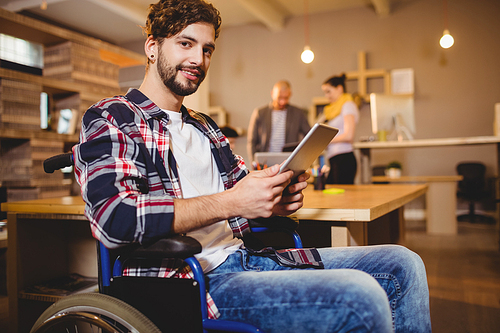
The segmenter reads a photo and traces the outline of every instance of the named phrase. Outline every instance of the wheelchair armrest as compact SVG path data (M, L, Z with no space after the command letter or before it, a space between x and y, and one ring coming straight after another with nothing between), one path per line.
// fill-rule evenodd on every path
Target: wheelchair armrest
M194 254L200 253L202 249L201 244L192 237L176 235L168 238L163 238L151 244L140 246L129 245L124 249L119 249L119 252L114 251L110 255L110 251L104 247L102 243L98 242L99 265L100 269L99 279L99 290L104 293L109 293L110 285L113 277L122 276L123 263L130 259L152 259L175 258L186 260L193 259Z
M201 252L202 250L201 244L194 238L187 236L176 235L168 238L163 238L150 245L145 246L141 246L133 250L126 256L129 258L176 258L185 259Z
M250 228L260 227L264 227L272 229L283 229L287 230L292 231L296 230L299 224L298 220L290 217L282 216L276 216L269 218L261 218L250 220L249 221Z

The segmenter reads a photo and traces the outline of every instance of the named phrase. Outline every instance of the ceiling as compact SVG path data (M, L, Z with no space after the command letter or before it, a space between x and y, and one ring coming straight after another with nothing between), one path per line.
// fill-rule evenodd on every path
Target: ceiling
M143 39L142 31L139 26L144 24L149 4L157 0L46 0L47 6L46 10L41 9L42 0L0 0L0 8L42 19L118 45L122 45ZM221 13L223 21L222 28L230 26L252 23L262 24L272 31L278 31L284 28L289 17L304 15L307 1L307 11L311 14L357 7L369 7L380 16L390 15L392 6L395 2L408 1L406 0L209 0Z

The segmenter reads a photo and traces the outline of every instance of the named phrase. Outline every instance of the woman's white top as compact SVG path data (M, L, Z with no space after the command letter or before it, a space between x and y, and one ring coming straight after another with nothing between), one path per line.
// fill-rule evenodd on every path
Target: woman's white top
M337 136L344 133L344 117L347 115L353 115L356 123L358 122L359 118L359 111L356 104L352 101L347 101L349 102L345 102L341 109L341 113L336 117L329 121L328 120L328 125L339 129ZM340 154L348 153L353 151L353 147L351 142L339 142L337 143L330 143L327 147L326 152L326 156L328 159Z

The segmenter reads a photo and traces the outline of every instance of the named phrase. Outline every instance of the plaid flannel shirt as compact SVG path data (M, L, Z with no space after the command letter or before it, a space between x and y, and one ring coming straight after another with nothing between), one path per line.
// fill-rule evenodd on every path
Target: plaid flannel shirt
M86 204L85 214L90 222L93 236L110 249L133 243L148 243L156 239L170 236L174 212L173 199L182 197L175 159L169 148L168 114L163 111L138 90L132 89L124 96L117 96L99 101L88 109L83 118L79 144L73 148L76 178L81 187L82 196ZM211 149L226 190L244 177L248 171L241 157L233 154L226 139L212 119L203 114L187 109L183 106L181 110L184 123L194 126L208 137ZM160 262L129 261L123 275L136 276L151 276L181 278L194 278L190 268L180 259L164 259ZM299 266L303 264L321 267L321 262L318 254L310 255L311 250L266 251L267 255L280 258L281 264L289 263L293 266ZM233 218L228 221L234 235L240 238L250 231L248 221L243 218ZM217 318L219 313L211 297L207 294L209 318ZM294 260L286 259L283 254Z

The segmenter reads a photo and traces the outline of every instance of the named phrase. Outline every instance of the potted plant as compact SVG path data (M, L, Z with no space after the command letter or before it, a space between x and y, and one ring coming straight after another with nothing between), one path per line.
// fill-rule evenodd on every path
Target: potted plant
M401 173L402 167L401 163L397 161L391 161L387 166L385 172L386 176L390 178L397 178L401 177Z

